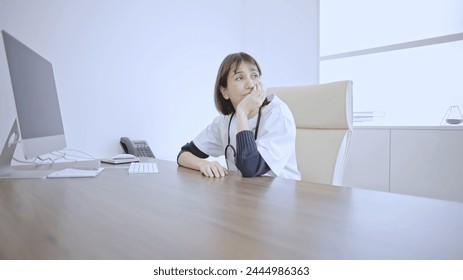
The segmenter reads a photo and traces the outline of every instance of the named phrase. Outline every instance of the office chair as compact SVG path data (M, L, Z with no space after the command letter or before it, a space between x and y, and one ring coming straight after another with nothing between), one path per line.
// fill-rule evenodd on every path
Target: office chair
M296 154L299 170L302 176L302 181L321 183L341 186L344 173L350 138L352 131L352 81L341 81L337 82L316 85L287 87L276 87L267 89L268 94L274 93L288 105L294 117L296 125Z

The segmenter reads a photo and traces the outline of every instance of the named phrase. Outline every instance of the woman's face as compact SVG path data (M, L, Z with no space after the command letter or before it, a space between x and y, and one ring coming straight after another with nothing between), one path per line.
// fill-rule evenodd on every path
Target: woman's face
M236 69L236 65L231 67L228 75L226 88L222 87L220 89L222 94L225 99L229 99L236 111L237 106L246 95L250 94L255 86L260 83L260 75L257 66L246 61L242 61L240 65Z

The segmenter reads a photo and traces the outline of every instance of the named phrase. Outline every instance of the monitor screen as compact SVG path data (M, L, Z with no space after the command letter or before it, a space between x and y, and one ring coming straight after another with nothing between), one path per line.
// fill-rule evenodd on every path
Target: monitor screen
M2 29L2 34L9 68L21 137L21 141L24 151L24 156L29 159L64 148L66 145L63 126L55 82L52 64L15 38Z

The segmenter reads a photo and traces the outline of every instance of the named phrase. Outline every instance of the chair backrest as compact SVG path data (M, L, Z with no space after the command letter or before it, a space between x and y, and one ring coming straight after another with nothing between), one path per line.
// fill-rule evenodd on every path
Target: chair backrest
M352 81L340 81L331 83L315 85L290 87L279 87L269 88L266 92L276 94L288 105L294 117L297 131L296 138L296 153L299 170L302 176L302 181L314 182L341 186L345 168L346 161L352 128Z

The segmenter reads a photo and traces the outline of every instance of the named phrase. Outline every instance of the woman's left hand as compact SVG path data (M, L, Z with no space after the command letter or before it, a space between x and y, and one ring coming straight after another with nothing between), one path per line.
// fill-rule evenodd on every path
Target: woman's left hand
M236 109L237 113L243 113L249 118L250 118L256 114L263 103L266 97L266 93L263 88L261 83L257 83L254 87L250 94L247 95L238 105Z

